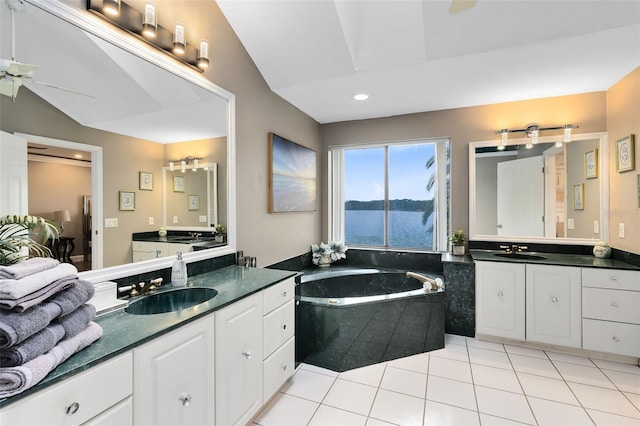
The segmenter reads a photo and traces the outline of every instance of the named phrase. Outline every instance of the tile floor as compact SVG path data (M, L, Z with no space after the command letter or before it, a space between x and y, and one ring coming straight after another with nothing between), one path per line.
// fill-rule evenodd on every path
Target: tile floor
M480 341L459 336L447 335L444 349L339 373L305 364L301 365L292 378L254 420L254 425L270 426L303 425L327 426L440 425L607 425L640 425L640 367L584 357Z

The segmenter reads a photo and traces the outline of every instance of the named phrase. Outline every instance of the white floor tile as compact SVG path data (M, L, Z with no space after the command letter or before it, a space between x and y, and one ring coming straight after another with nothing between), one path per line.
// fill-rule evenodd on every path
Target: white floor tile
M424 426L457 426L461 425L470 426L480 425L478 412L431 401L426 401L425 410Z
M469 360L466 346L458 345L453 345L445 346L445 348L436 350L429 353L431 358L436 357L440 357L452 359L460 361L468 362Z
M632 405L626 397L618 391L576 383L567 383L584 407L625 416L640 419L640 411Z
M566 382L573 382L580 383L612 389L616 389L613 384L598 368L575 364L565 363L566 362L552 361Z
M561 377L552 363L547 359L536 358L532 357L513 354L509 356L515 371L548 377L552 378L561 379Z
M381 420L376 419L369 417L367 420L366 426L396 426L391 423L385 422Z
M308 423L319 406L319 404L314 402L281 393L278 393L266 408L254 419L254 423L263 426L297 426Z
M387 366L392 366L394 367L421 373L427 373L429 362L429 353L424 353L389 361L387 362Z
M299 368L304 370L311 371L333 377L337 377L339 373L331 370L316 366L310 364L306 364L302 363Z
M386 367L384 363L380 363L347 371L339 374L338 378L376 387L379 386L383 374Z
M467 337L467 346L470 347L480 348L485 349L504 352L505 350L504 346L498 343L479 340L472 338Z
M524 395L517 394L500 390L478 386L475 386L475 388L479 412L528 424L535 424L535 420L528 403Z
M425 398L427 379L427 375L419 373L387 366L380 384L380 388L424 399Z
M316 412L308 425L311 426L365 426L367 419L367 417L332 407L325 405L321 405Z
M576 364L593 367L594 365L592 361L587 357L568 354L558 352L546 351L547 356L553 361L559 361L563 362Z
M523 392L517 377L514 371L474 364L472 364L473 382L476 385L494 388L516 393L523 393Z
M523 373L517 373L521 385L524 391L525 395L554 401L567 404L576 405L580 405L565 381L551 378Z
M446 358L431 357L429 367L429 375L437 376L472 383L472 379L470 365L468 362L459 361Z
M480 413L479 415L481 422L482 426L520 426L526 423L522 423L486 414Z
M468 350L471 363L512 370L513 368L509 359L509 358L505 352L498 352L498 351L469 347Z
M454 344L466 346L466 338L463 336L447 334L445 334L445 346L449 344Z
M477 409L474 391L472 384L457 381L429 375L427 383L427 399L433 401L451 405L476 411Z
M624 392L629 392L633 393L640 394L640 375L632 374L623 372L608 370L602 370L605 375L611 380L618 389Z
M370 411L377 389L377 388L357 383L344 380L338 378L334 383L332 387L329 391L322 404L324 404L366 416Z
M591 409L586 409L587 412L593 420L597 426L638 426L638 420L634 418L627 417L621 416L615 414L603 412Z
M544 351L525 347L509 345L504 345L506 351L511 354L523 355L533 357L545 359L549 359L548 358Z
M593 359L592 360L599 368L608 370L619 371L628 373L633 374L640 375L640 366L635 364L631 364L621 363L607 360Z
M528 399L536 420L540 426L549 425L593 425L593 423L583 408L578 406L569 405L547 400L530 397Z
M625 392L624 391L624 395L632 402L633 406L634 404L639 411L640 409L640 394L636 394Z
M333 377L302 369L299 369L287 383L283 388L281 392L316 402L322 402L333 383L335 379Z
M371 417L399 425L422 425L423 421L424 399L418 398L381 389L377 393L370 415Z

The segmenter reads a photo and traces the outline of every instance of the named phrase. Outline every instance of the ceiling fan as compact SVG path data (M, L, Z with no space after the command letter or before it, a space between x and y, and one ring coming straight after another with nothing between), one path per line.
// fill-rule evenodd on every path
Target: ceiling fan
M0 94L11 97L14 102L19 89L27 81L33 83L61 90L78 95L94 98L94 96L33 79L33 71L38 68L37 65L21 63L16 60L15 49L15 12L24 12L25 6L25 0L6 0L10 10L11 40L11 59L0 59Z

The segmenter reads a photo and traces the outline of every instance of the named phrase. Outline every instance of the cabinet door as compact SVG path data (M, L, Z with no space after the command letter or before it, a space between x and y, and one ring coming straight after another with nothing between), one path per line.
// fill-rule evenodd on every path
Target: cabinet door
M263 376L262 363L263 359L262 344L262 294L258 293L216 312L216 425L246 425L262 405Z
M187 325L134 349L134 425L213 425L214 416L214 315L209 315L204 318Z
M155 242L133 241L132 244L133 262L135 262L163 257L167 256L167 247L170 245L167 243L159 242Z
M525 340L525 265L495 262L476 262L476 333L522 340Z
M528 264L526 268L526 298L527 302L526 327L526 339L532 341L581 348L581 268Z

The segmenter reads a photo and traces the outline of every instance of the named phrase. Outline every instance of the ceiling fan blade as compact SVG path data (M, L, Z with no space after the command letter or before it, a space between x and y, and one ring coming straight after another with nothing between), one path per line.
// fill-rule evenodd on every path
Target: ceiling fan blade
M473 8L476 4L477 0L453 0L449 9L449 14L453 15Z
M31 78L27 79L24 80L30 83L34 83L43 86L52 88L70 93L77 95L83 96L88 98L95 99L95 96L75 90L62 87L52 84L40 81Z
M18 77L14 77L7 74L0 77L0 94L11 97L14 101L17 94L18 90L22 84L22 79Z
M2 67L7 74L17 77L21 77L29 73L38 67L35 65L22 63L14 61L10 61L2 60Z

